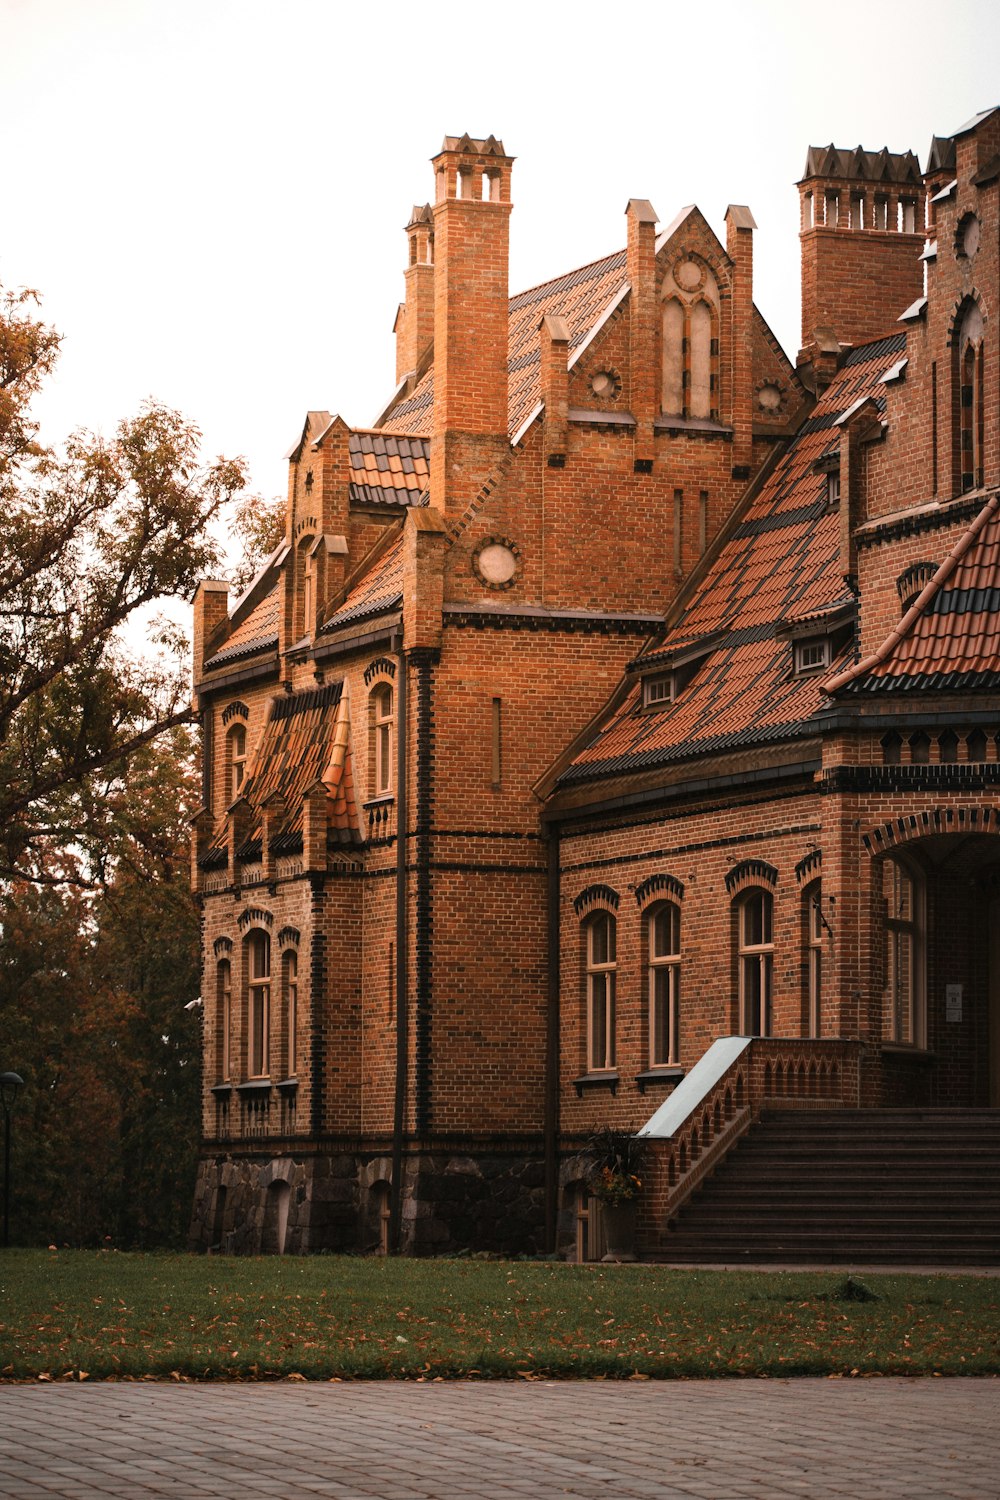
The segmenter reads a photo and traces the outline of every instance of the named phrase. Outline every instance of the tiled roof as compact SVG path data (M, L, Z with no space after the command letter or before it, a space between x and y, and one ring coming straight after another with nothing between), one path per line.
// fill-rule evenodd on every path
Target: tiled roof
M376 560L363 577L351 590L323 626L323 631L327 632L384 612L399 605L402 599L403 542L399 535Z
M883 147L880 151L866 151L860 146L854 149L836 148L832 143L826 147L809 147L803 179L815 177L858 179L876 183L906 183L920 188L922 181L918 159L913 152L894 153Z
M205 670L211 670L277 646L280 602L278 585L276 580L274 585L241 622L232 631L223 648L207 659L204 664Z
M349 452L351 465L349 495L352 502L383 504L426 505L428 501L429 469L429 439L417 436L409 437L380 432L358 430L351 433L349 440Z
M261 738L252 753L241 795L253 809L247 843L261 839L261 806L277 793L284 801L288 813L278 832L281 843L294 847L294 836L302 833L302 801L305 793L320 780L327 785L330 826L340 841L350 841L357 837L351 756L348 702L339 683L275 699ZM224 820L215 830L214 848L225 847L226 827Z
M599 318L626 283L626 252L622 250L570 273L510 298L508 357L509 383L509 433L516 433L540 399L540 351L538 326L544 316L551 313L565 318L570 330L569 348L571 356L592 331ZM430 425L433 396L433 373L430 369L410 396L395 406L383 426L385 431L398 433L425 432Z
M893 692L903 690L994 688L1000 685L1000 491L992 496L882 645L869 657L828 681L827 691Z
M905 348L905 332L855 350L745 512L736 520L674 627L637 660L640 669L706 638L707 653L673 703L647 712L641 709L641 684L637 681L597 735L560 777L560 784L650 767L745 744L793 737L809 731L809 720L824 703L822 675L792 675L792 645L781 628L822 616L849 601L839 558L839 515L826 504L826 475L815 470L816 461L828 450L836 418L864 395L879 395L881 375ZM838 661L846 666L850 648L846 645Z

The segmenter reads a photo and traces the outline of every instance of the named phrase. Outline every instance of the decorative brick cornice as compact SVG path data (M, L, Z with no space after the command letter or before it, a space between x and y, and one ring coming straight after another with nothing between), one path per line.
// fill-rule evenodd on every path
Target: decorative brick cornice
M241 701L237 700L227 705L221 716L223 725L228 725L232 719L238 717L244 720L249 719L249 710L247 705Z
M795 876L800 887L808 884L819 876L822 865L822 851L814 848L795 865Z
M620 904L620 895L608 885L599 883L590 885L577 895L573 903L574 909L579 917L585 912L595 908L609 909L616 912Z
M297 928L287 925L278 930L278 943L280 948L291 947L298 947L300 940L300 932Z
M634 893L637 905L641 907L654 897L666 897L676 900L682 900L684 896L684 884L674 876L664 873L657 873L648 877L637 886Z
M214 956L218 959L228 956L232 952L233 946L232 940L226 937L218 937L213 944L213 950Z
M244 910L238 919L238 925L241 931L245 933L251 926L263 926L270 928L273 924L273 914L261 908L252 907Z
M755 858L741 861L732 868L725 877L725 884L728 894L733 895L751 886L764 885L774 889L778 882L778 870L764 860Z
M987 805L975 807L938 807L894 818L862 834L862 844L869 854L878 855L911 841L938 834L1000 834L1000 808Z
M968 793L994 789L1000 785L1000 763L986 762L972 764L952 763L841 767L833 768L825 772L819 782L819 790L825 794L845 792L909 793L931 791Z
M397 668L395 662L389 658L384 656L375 658L364 670L364 683L369 687L376 677L383 676L395 677Z

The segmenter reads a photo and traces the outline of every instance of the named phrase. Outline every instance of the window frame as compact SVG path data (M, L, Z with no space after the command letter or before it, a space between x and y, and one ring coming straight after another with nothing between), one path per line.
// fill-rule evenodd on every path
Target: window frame
M614 914L602 908L588 916L585 925L586 1007L586 1061L588 1074L614 1074L617 1070L616 1021L617 989L617 920ZM607 930L607 959L594 959L595 933L605 923ZM601 1028L594 1025L599 1006L603 1011ZM603 1030L604 1044L599 1058L596 1050Z
M267 931L257 928L249 932L246 943L247 1023L247 1077L253 1079L261 1079L270 1077L270 1030L271 1008L271 939ZM258 966L258 955L263 955L264 961Z
M298 1059L298 950L293 946L285 949L282 955L282 982L284 1006L285 1077L290 1079L296 1076Z
M895 1046L926 1050L926 949L925 936L926 926L925 885L920 871L907 861L889 857L884 862L885 867L893 872L889 880L890 890L886 892L886 876L883 870L883 895L885 903L885 980L887 1040ZM892 907L903 881L908 885L910 916L893 916ZM905 951L909 982L907 999L903 999L899 985L900 955ZM900 1005L905 1005L907 1014L904 1024Z
M645 913L647 956L647 998L648 1014L647 1037L648 1067L653 1069L677 1066L679 1062L679 1013L682 953L681 940L681 908L675 901L663 900L654 903ZM675 945L670 951L657 952L655 937L657 923L667 912L671 913L672 933L671 939ZM657 1019L665 1000L667 1048L659 1049L656 1044L658 1032ZM662 982L661 975L665 978L665 996L657 993ZM659 1050L665 1050L666 1056L658 1056Z
M218 1061L218 1075L220 1083L228 1081L232 1074L232 969L231 959L228 955L218 960L216 974Z
M227 730L226 743L227 751L226 762L228 802L232 803L241 796L246 782L247 750L248 732L245 723L238 721Z
M375 797L387 797L394 794L394 781L393 753L395 744L396 702L394 688L392 682L380 681L373 687L370 697L372 743L372 769L373 791Z
M823 924L821 899L822 889L821 882L817 880L809 884L803 892L804 912L806 1009L805 1016L809 1038L818 1040L822 1035L822 1012Z
M826 636L812 637L794 642L794 658L795 672L797 676L811 675L828 669L832 659L832 650L830 638ZM806 660L809 652L818 652L818 659L812 661Z
M760 886L752 886L742 893L737 902L737 954L739 1003L741 1036L769 1037L772 1032L773 984L775 947L774 938L774 897L772 891ZM747 941L748 916L751 907L757 900L761 901L762 920L761 931L769 934L760 942ZM755 970L759 976L759 986L756 999L752 999L749 977ZM758 1027L754 1029L750 1026L749 1006L756 1004ZM762 917L765 912L768 918L766 925Z

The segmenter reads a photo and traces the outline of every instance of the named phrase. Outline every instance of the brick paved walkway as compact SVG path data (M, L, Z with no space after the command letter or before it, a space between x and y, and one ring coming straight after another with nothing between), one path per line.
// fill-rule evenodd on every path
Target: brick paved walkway
M851 1500L995 1500L1000 1493L1000 1380L821 1380L615 1383L546 1383L190 1385L0 1386L0 1497L191 1497L333 1497L342 1500L545 1500L548 1496L721 1500L783 1500L787 1496L847 1497Z

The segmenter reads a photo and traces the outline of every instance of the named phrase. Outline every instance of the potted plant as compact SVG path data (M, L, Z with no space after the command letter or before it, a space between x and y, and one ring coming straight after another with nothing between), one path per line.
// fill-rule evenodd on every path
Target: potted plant
M629 1132L611 1127L603 1127L589 1138L586 1150L594 1168L589 1189L601 1204L607 1249L603 1261L618 1262L635 1260L637 1200L642 1186L641 1172L645 1151L645 1142Z

